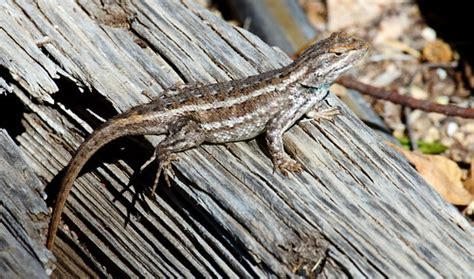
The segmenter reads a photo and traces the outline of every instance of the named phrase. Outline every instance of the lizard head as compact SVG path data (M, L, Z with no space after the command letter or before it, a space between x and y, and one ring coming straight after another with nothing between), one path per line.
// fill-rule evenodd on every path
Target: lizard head
M344 32L335 32L329 37L316 43L303 52L298 59L291 64L292 72L300 72L303 76L301 84L307 87L317 87L323 85L328 85L335 81L340 75L350 68L358 63L364 56L367 52L368 48L368 44L364 41Z

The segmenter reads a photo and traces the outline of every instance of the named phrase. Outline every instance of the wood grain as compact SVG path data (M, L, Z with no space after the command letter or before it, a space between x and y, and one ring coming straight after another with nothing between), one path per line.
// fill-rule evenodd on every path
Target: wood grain
M152 152L153 137L121 140L107 147L94 158L76 182L63 216L64 226L55 249L60 274L88 274L92 276L191 277L251 277L314 275L333 277L465 277L474 271L472 228L456 209L446 203L425 183L408 163L386 145L332 95L327 102L344 107L344 116L317 126L311 123L302 123L292 128L285 136L286 149L306 167L305 172L286 178L273 171L271 162L263 147L262 139L216 146L207 145L182 153L175 166L178 175L172 188L161 187L155 200L140 194L151 185L154 170L151 166L142 174L135 172ZM178 83L213 82L238 78L280 67L291 60L280 51L267 45L245 30L231 26L191 1L147 0L102 5L100 1L20 1L5 1L0 6L0 83L6 94L13 94L22 106L20 120L23 130L13 135L22 153L50 195L54 195L60 173L83 138L104 119L159 94L163 89Z
M48 278L48 274L52 271L53 254L44 247L45 238L44 234L48 224L48 210L42 196L40 195L42 186L39 180L31 170L17 146L4 129L0 129L0 244L0 278L15 278L15 276L41 278Z

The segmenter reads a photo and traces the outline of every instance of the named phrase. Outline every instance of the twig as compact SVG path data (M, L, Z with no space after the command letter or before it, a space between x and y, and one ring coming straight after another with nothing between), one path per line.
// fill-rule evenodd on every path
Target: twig
M376 98L385 100L412 108L430 112L435 112L447 115L448 116L458 116L464 118L474 118L474 108L464 108L452 105L442 105L430 101L422 100L400 94L394 90L386 90L382 88L372 86L358 81L350 77L346 76L338 79L338 83L344 86L358 91L362 93Z

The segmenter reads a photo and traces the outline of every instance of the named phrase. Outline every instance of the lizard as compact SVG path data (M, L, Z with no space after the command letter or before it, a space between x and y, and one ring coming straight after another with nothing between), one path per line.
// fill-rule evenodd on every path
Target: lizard
M174 176L172 162L178 159L177 153L198 146L203 143L224 143L251 139L264 132L269 152L274 168L286 176L291 172L300 172L303 166L285 152L282 138L285 131L305 115L313 120L330 119L340 113L339 107L332 107L322 110L314 107L329 95L329 86L344 72L358 63L368 51L368 43L345 32L337 32L309 47L293 62L284 67L241 79L199 86L179 87L166 90L158 97L147 103L136 106L108 120L93 132L79 147L70 161L62 178L58 194L52 214L47 239L47 248L52 250L65 203L76 179L84 165L102 146L120 137L134 135L164 135L164 139L158 143L151 159L146 162L144 166L156 159L160 161L151 193L153 195L161 173L169 184L169 176Z

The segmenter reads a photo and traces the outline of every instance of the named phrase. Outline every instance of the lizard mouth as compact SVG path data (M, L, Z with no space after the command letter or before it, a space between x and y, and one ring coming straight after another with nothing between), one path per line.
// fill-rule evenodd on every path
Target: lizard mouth
M334 74L337 76L345 72L350 68L352 67L349 65L346 65L333 69Z
M365 51L364 53L353 55L349 55L343 59L347 61L352 59L353 63L342 63L342 66L333 68L333 72L337 75L339 75L343 73L354 66L354 64L358 63L364 56L365 55Z

